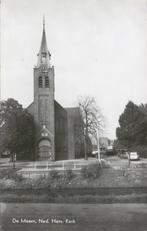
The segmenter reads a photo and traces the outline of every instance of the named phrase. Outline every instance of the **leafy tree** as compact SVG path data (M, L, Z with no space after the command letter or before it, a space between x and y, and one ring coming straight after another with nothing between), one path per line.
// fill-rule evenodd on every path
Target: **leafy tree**
M130 100L126 106L124 112L120 115L119 120L119 126L116 130L116 133L119 143L125 146L126 147L131 149L131 148L136 146L137 145L146 145L147 143L147 107L146 105L142 105L138 106L132 102Z
M35 126L33 118L31 114L30 114L24 109L22 107L16 100L12 99L8 99L7 101L3 101L1 104L0 113L0 138L1 142L0 143L1 149L6 150L8 149L12 156L15 152L17 155L17 159L33 159L34 155L35 147Z

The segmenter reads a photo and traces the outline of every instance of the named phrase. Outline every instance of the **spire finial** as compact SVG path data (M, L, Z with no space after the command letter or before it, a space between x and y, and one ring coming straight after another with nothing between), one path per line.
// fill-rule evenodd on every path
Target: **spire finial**
M42 37L41 44L38 56L38 60L37 67L39 67L43 65L43 66L49 68L47 67L51 67L50 61L51 57L51 55L49 51L48 50L46 38L45 27L45 17L43 14L43 26Z
M43 30L45 30L45 14L43 14Z

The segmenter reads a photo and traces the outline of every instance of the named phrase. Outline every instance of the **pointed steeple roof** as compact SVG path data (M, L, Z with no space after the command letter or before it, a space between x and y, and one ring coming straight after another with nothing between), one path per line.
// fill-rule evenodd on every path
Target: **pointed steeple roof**
M45 27L45 20L43 17L43 28L42 39L40 48L38 56L38 60L37 67L44 66L47 68L51 67L50 61L51 57L51 55L49 51L48 50L46 38Z

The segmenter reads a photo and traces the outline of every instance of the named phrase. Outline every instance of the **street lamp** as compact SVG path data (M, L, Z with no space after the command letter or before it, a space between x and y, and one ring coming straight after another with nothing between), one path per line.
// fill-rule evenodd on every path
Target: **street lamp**
M97 153L98 151L97 157L99 161L99 163L101 163L100 150L100 146L99 137L99 133L98 128L96 132L97 138Z
M87 139L86 134L86 128L84 128L84 148L85 156L85 160L87 160L87 145L86 140L87 142L86 137Z

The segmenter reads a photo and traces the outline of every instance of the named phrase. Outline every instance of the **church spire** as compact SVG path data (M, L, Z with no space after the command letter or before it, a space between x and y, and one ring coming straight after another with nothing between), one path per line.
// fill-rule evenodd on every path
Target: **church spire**
M37 67L43 66L47 68L51 67L50 61L51 55L49 51L48 50L46 38L45 27L45 16L43 16L43 28L42 39L40 48L38 56L38 60Z
M45 15L43 15L43 29L45 32Z

